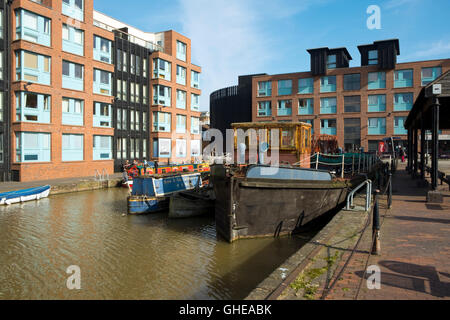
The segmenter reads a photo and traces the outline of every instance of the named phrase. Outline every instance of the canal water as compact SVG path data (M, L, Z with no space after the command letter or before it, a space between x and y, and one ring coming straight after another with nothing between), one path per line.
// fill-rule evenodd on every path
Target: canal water
M305 236L274 239L243 240L230 245L217 236L213 217L205 217L182 220L169 220L166 214L140 216L125 216L127 191L120 188L53 196L43 200L0 208L0 299L206 299L243 299L259 283L305 243ZM81 271L81 290L68 290L66 283L70 275L66 273L67 268L73 265L79 266Z

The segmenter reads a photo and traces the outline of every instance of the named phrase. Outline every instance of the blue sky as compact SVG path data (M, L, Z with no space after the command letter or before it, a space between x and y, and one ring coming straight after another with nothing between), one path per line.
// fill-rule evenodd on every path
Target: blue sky
M94 0L94 9L148 32L158 32L172 29L185 35L192 40L192 63L202 66L201 85L202 89L201 110L209 110L209 94L218 89L237 84L237 77L244 74L261 73L273 74L309 71L309 56L306 49L326 46L330 48L347 47L353 58L350 66L358 66L361 59L356 45L371 43L378 40L396 38L400 39L400 51L399 62L446 58L450 58L450 29L447 16L450 11L450 0L374 0L370 1L360 0L182 0L168 1L130 0L131 5L126 2L114 0ZM366 12L369 5L378 5L381 10L381 30L368 30L366 23L369 16Z

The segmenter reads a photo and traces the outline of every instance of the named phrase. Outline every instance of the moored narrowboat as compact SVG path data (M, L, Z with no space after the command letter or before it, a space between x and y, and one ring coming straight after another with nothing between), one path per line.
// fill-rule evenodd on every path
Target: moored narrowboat
M154 213L167 210L169 206L169 196L170 196L182 191L191 190L202 185L202 180L201 173L175 173L177 174L172 174L149 176L140 176L133 179L133 186L131 194L128 198L128 213L133 215L140 214Z

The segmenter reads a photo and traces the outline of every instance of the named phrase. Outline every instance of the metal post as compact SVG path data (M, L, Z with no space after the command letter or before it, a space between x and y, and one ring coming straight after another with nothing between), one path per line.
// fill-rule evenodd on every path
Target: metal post
M434 104L432 108L432 112L433 114L432 119L433 123L432 152L433 153L432 158L432 189L437 191L438 181L438 158L439 136L439 101L436 96L434 99Z
M345 164L345 154L343 154L342 157L342 167L341 178L344 178Z
M425 135L424 120L422 116L421 118L421 157L420 164L421 180L425 180L425 141L426 137Z
M391 209L392 207L392 177L392 173L389 173L388 182L388 209Z
M362 172L361 171L361 152L358 157L358 173Z
M354 175L355 163L355 156L353 153L352 162L352 175Z
M378 196L380 192L381 191L377 190L375 192L374 202L373 219L373 237L374 241L372 249L372 254L375 255L380 255L381 251L380 236L380 218L379 213Z
M414 161L414 167L413 169L414 177L417 177L418 173L418 130L416 127L413 132L413 142L414 146L413 150L414 154L413 153Z
M320 153L316 153L316 170L318 170L319 164L319 157Z

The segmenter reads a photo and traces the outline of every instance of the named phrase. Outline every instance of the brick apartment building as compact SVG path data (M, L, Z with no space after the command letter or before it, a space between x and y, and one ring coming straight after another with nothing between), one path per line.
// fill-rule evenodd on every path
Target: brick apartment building
M199 96L199 76L201 68L191 64L191 44L189 39L173 31L146 33L93 10L93 0L16 0L0 2L1 18L0 58L1 64L0 103L0 167L2 180L28 181L70 177L93 176L96 171L110 174L119 169L122 161L134 159L179 162L190 161L200 153Z
M349 67L349 62L352 58L346 48L320 48L307 50L311 56L311 70L306 72L272 75L258 75L252 77L252 98L251 107L252 115L249 121L258 122L267 122L276 121L285 122L302 121L312 124L314 133L336 135L340 146L347 151L359 150L360 146L366 151L376 151L380 140L386 137L398 137L406 146L407 134L404 123L415 101L424 85L429 83L445 72L450 69L450 59L402 63L397 63L397 57L400 53L399 41L395 39L374 42L373 44L358 46L361 56L361 67ZM211 117L212 127L221 120L215 117L213 111L226 97L219 97L213 92L211 102Z

